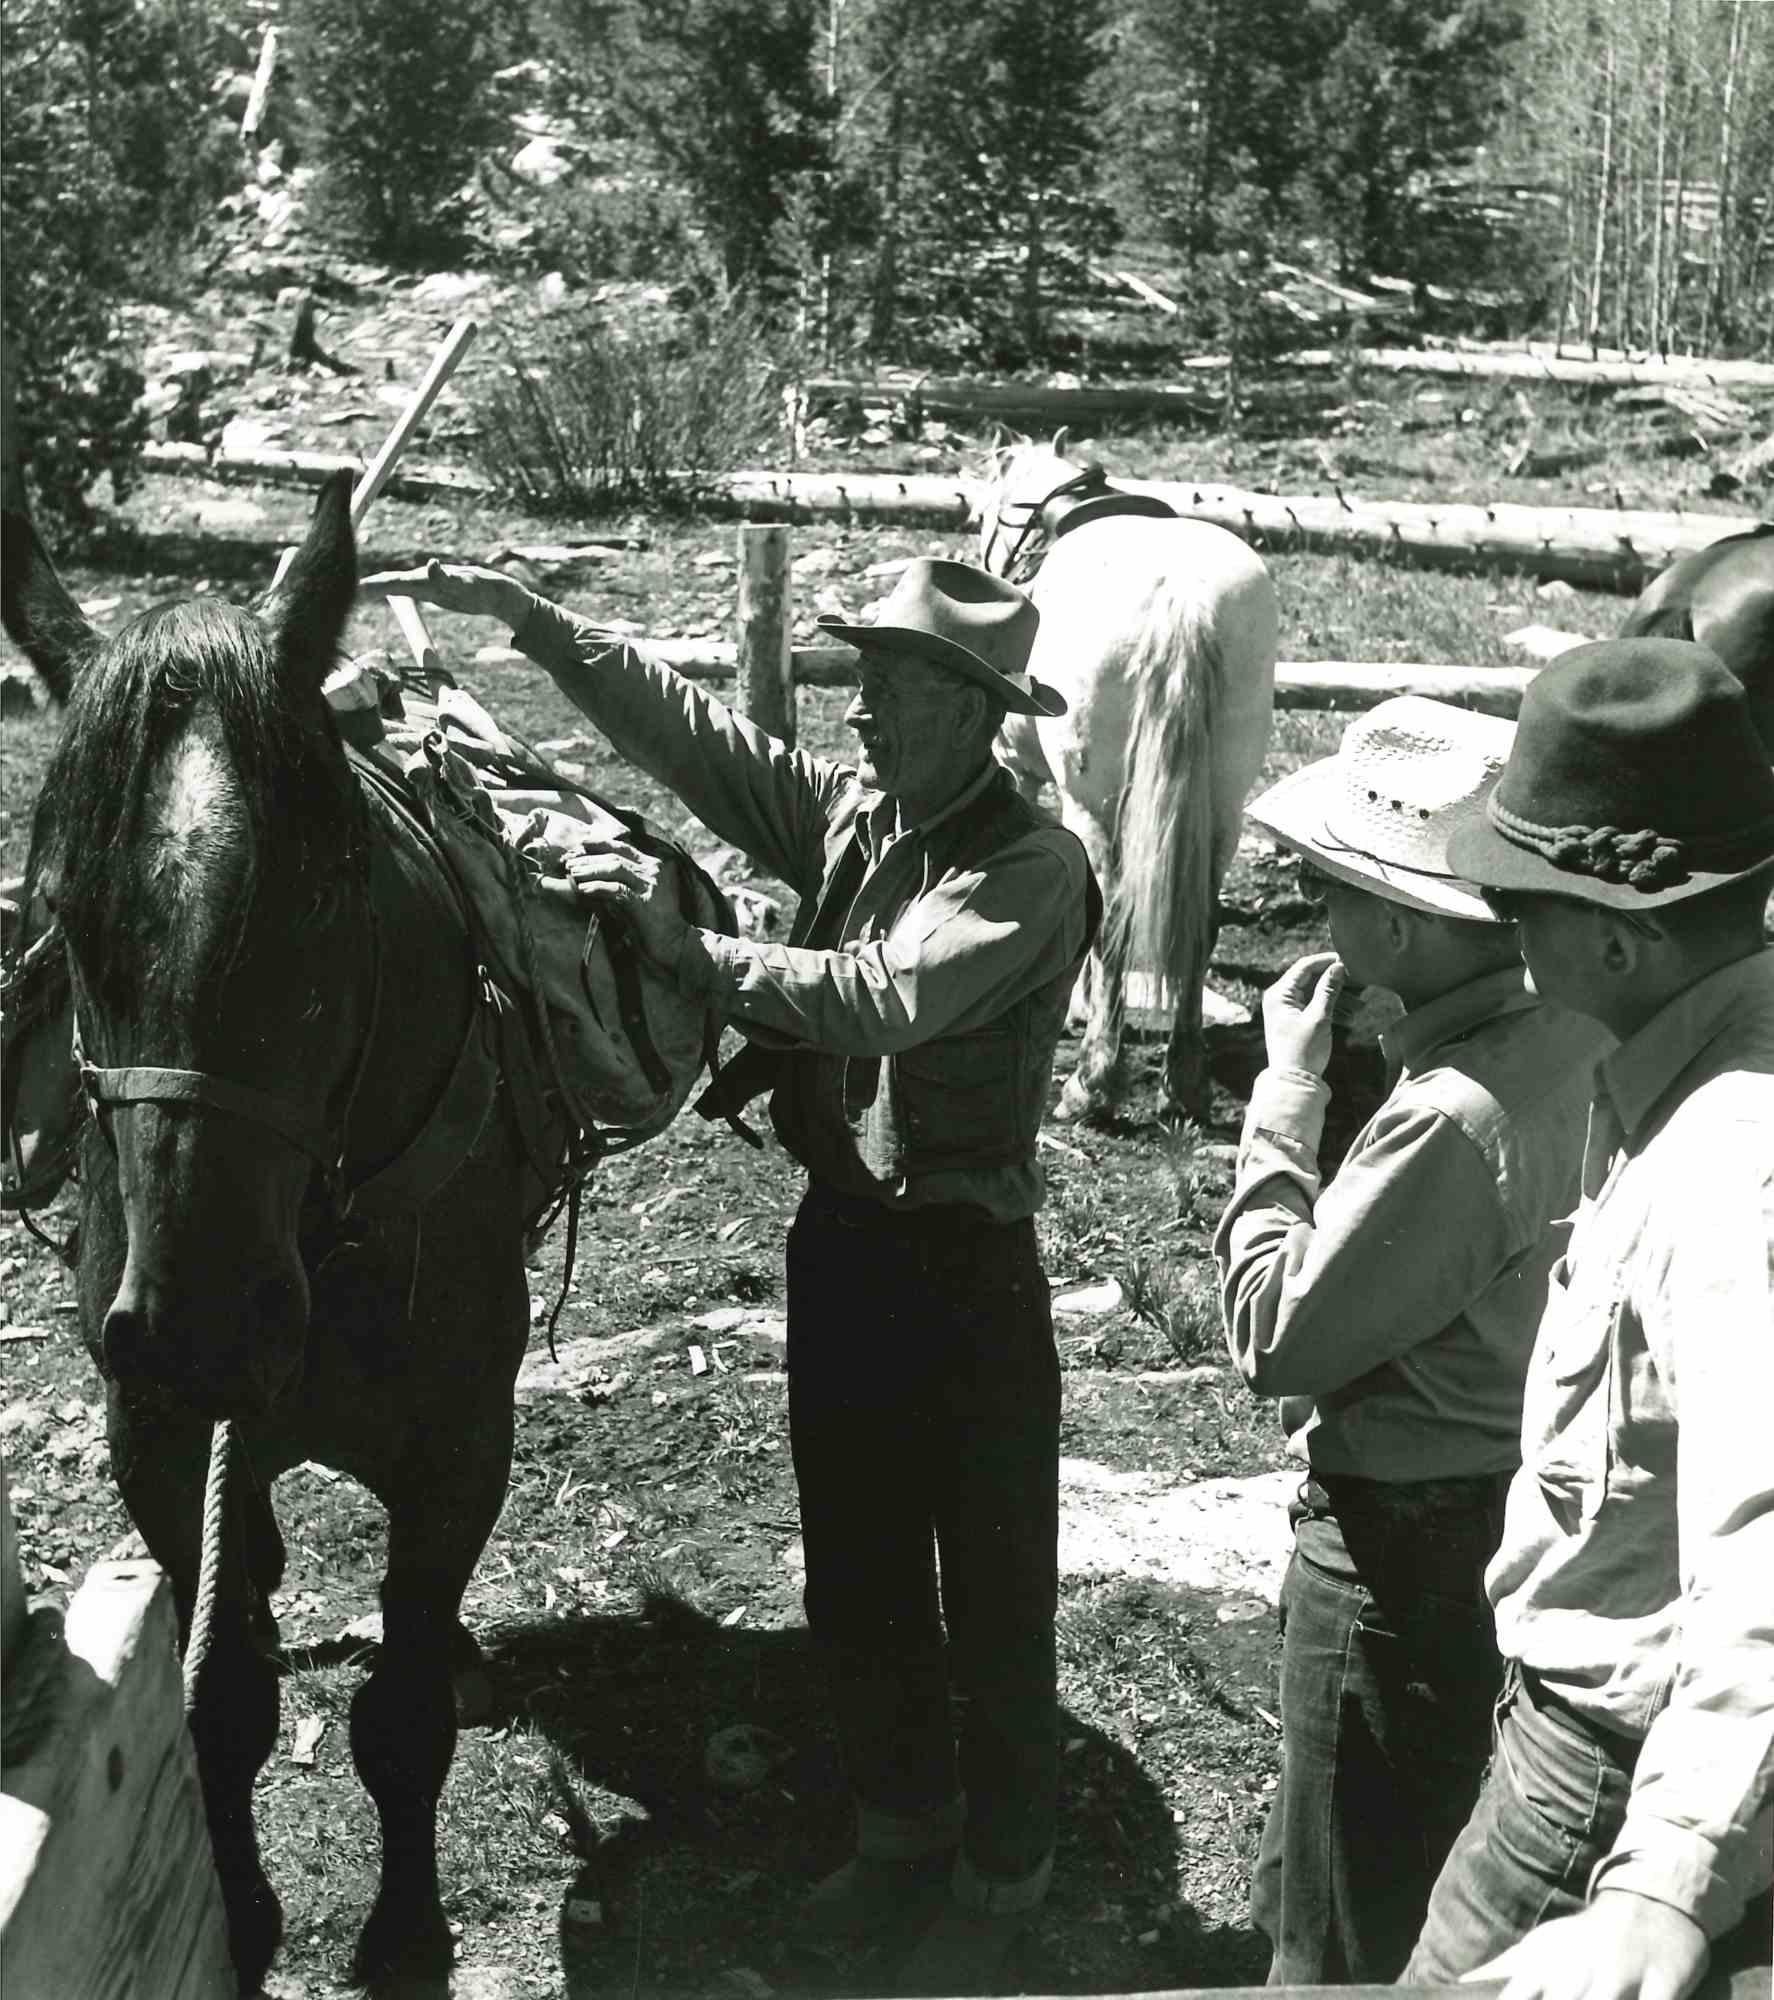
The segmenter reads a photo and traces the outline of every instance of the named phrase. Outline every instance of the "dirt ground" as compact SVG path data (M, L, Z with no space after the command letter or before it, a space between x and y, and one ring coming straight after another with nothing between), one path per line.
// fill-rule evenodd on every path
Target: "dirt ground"
M570 1277L557 1230L530 1269L535 1336L519 1390L517 1449L508 1502L464 1605L493 1673L494 1720L464 1733L443 1806L442 1869L464 1996L867 1994L887 1976L880 1958L797 1956L783 1941L791 1903L847 1850L848 1806L801 1615L798 1522L784 1426L781 1244L800 1186L793 1163L685 1114L658 1140L599 1173ZM1277 1761L1273 1601L1287 1545L1285 1470L1272 1417L1223 1365L1209 1246L1261 1037L1234 1017L1291 958L1326 942L1281 856L1247 836L1229 879L1214 986L1229 1005L1213 1038L1214 1116L1202 1127L1167 1131L1155 1119L1162 1022L1136 1016L1120 1115L1042 1134L1050 1197L1039 1221L1065 1372L1061 1656L1063 1790L1055 1890L1012 1967L1018 1991L1100 1993L1260 1981L1267 1954L1246 1923L1247 1877ZM289 1664L280 1743L259 1784L259 1821L288 1932L267 1992L284 2000L336 1992L374 1883L374 1820L350 1766L345 1711L374 1631L382 1529L376 1505L324 1467L300 1467L277 1491L291 1563L275 1607ZM0 1431L29 1588L64 1599L129 1530L109 1485L99 1386L77 1342L68 1274L10 1216L0 1223ZM201 587L249 596L268 576L267 548L301 527L301 495L152 481L68 578L91 618L112 629L157 597ZM1303 557L1279 567L1286 656L1495 659L1507 624L1545 613L1525 580L1443 579ZM533 582L590 614L663 637L726 633L734 588L731 525L625 523L614 556L527 564ZM751 880L659 792L616 762L541 674L503 649L504 631L438 616L432 631L453 669L495 714L609 797L638 805L788 917L779 886ZM797 532L798 627L883 595L907 555L969 552L951 536L837 527ZM371 516L365 561L595 539L598 531L383 502ZM0 725L0 864L17 874L53 717L16 713ZM362 387L313 384L351 415L321 426L278 405L283 441L375 442L389 415ZM1368 1011L1339 1062L1335 1133L1346 1138L1374 1097L1376 1009ZM1339 719L1281 716L1262 782L1335 745ZM815 752L842 753L841 694L802 690L800 739ZM1619 618L1609 599L1560 603L1556 622L1600 634ZM566 1285L553 1361L540 1324ZM354 643L392 645L392 629L366 616ZM1199 471L1249 477L1230 459ZM60 1235L68 1202L40 1222Z

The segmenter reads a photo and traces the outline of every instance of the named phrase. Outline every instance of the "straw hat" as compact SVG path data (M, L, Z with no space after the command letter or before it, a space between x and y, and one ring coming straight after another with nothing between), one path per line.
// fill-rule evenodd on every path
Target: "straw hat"
M1496 889L1558 896L1615 908L1647 909L1682 901L1774 865L1774 780L1743 686L1708 648L1688 641L1640 637L1606 640L1570 650L1536 676L1525 696L1506 772L1483 816L1460 831L1454 858L1473 879Z
M1507 721L1418 696L1401 696L1383 702L1347 726L1337 754L1292 773L1246 808L1249 817L1287 846L1308 856L1324 873L1408 907L1484 922L1495 921L1473 883L1453 873L1448 856L1448 841L1459 828L1482 821L1486 799L1502 772L1515 731Z
M987 689L1013 713L1054 717L1066 713L1066 702L1056 691L1029 677L1027 669L1040 614L1025 592L981 567L947 559L921 558L909 563L872 623L851 623L828 615L818 618L819 627L867 652L888 649L904 652L952 671Z

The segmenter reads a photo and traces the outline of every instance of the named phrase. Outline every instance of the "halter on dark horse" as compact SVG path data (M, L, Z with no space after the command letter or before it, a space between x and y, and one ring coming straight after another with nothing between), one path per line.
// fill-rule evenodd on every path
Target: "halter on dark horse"
M90 1122L82 1153L81 1331L106 1380L113 1473L137 1528L172 1579L183 1631L193 1617L210 1418L230 1417L246 1485L223 1515L217 1607L189 1718L242 1990L256 1990L277 1946L282 1914L257 1857L251 1785L277 1737L278 1677L263 1645L284 1556L268 1493L278 1473L309 1459L352 1473L389 1511L381 1650L351 1709L352 1754L382 1821L382 1886L358 1943L357 1976L442 1975L452 1954L437 1887L435 1813L456 1740L451 1675L460 1597L503 1502L511 1455L511 1386L528 1332L523 1229L544 1197L499 1096L479 970L457 899L391 787L360 786L320 693L356 587L345 479L324 491L302 554L261 619L212 599L159 608L108 640L91 631L64 593L27 522L7 517L4 622L26 653L71 689L66 726L43 788L30 866L65 939Z

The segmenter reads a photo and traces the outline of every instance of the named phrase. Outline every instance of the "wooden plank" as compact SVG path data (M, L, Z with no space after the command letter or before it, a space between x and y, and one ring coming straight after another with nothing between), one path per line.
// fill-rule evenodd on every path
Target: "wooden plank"
M153 1563L96 1564L69 1606L65 1629L67 1660L55 1722L27 1757L0 1774L0 1943L8 2000L229 2000L237 1992L183 1704L170 1585Z

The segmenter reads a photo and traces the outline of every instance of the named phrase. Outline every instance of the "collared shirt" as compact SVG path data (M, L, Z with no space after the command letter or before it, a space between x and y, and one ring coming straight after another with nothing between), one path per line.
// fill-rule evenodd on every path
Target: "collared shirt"
M1721 969L1680 994L1600 1065L1585 1162L1585 1194L1533 1354L1524 1409L1523 1465L1511 1488L1503 1541L1486 1577L1502 1646L1588 1720L1642 1742L1625 1826L1592 1885L1633 1890L1686 1911L1716 1938L1771 1876L1769 1795L1774 1788L1774 1076L1774 953L1762 951Z
M1266 1069L1256 1080L1244 1125L1234 1193L1215 1240L1226 1332L1233 1359L1257 1393L1279 1398L1290 1452L1318 1470L1400 1482L1512 1470L1519 1460L1522 1381L1557 1245L1553 1223L1574 1209L1591 1065L1609 1038L1597 1024L1534 1000L1516 967L1491 972L1415 1009L1384 1038L1398 1081L1322 1193L1317 1153L1330 1092L1322 1079L1302 1069Z
M679 960L678 978L729 1018L838 1059L877 1059L983 1026L1033 992L1068 989L1085 947L1087 863L1078 841L1048 823L992 855L989 866L941 873L932 868L926 840L992 779L990 768L939 814L917 826L900 826L895 800L865 793L856 814L869 857L863 878L841 927L839 949L808 949L696 931ZM631 644L539 601L513 637L521 649L544 666L622 755L672 790L704 824L804 897L816 894L824 877L827 829L859 789L854 771L789 748ZM934 1173L885 1185L869 1173L840 1117L803 1136L803 1164L833 1186L899 1206L972 1201L1002 1221L1029 1215L1042 1199L1041 1171L1035 1155L1006 1165Z

